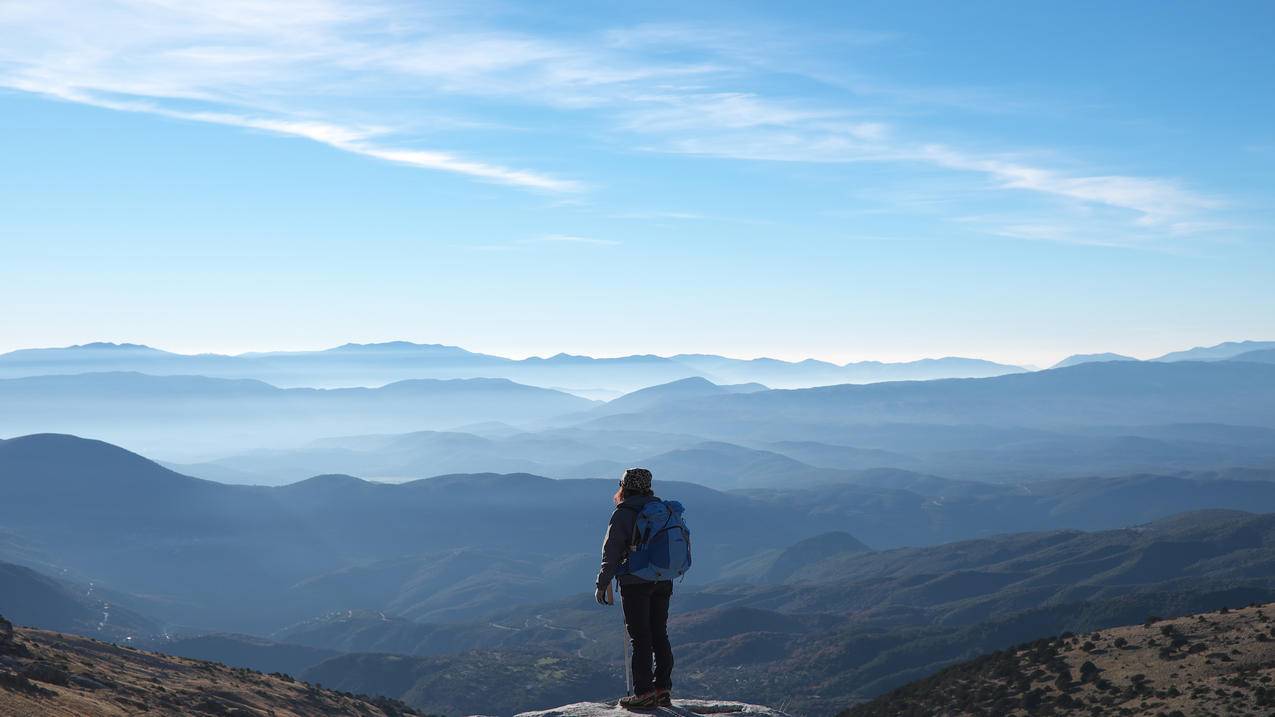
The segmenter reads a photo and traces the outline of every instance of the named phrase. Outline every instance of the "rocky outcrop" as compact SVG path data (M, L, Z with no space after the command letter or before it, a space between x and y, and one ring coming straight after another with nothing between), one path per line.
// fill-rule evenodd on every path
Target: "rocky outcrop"
M620 717L628 715L654 715L658 717L700 717L710 715L722 715L728 717L789 717L784 712L770 708L746 703L721 700L680 700L675 700L672 708L662 708L649 712L631 712L618 708L612 703L582 702L545 710L520 713L514 717Z

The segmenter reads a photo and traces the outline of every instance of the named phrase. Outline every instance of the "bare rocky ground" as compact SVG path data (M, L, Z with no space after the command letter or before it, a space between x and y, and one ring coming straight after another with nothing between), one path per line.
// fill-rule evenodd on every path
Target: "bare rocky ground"
M843 712L839 717L875 717L1055 715L1061 716L1101 715L1173 717L1266 716L1275 714L1275 603L1162 620L1150 616L1145 624L1045 639L962 663Z
M0 617L0 717L120 717L136 715L218 717L314 717L320 715L345 715L361 717L396 717L419 714L395 700L352 695L319 688L280 674L269 675L214 663L169 656L60 633L13 627Z

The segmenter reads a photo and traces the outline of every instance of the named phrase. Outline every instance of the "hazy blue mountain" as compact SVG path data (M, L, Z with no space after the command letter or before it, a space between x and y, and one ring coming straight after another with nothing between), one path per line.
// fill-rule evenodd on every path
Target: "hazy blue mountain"
M1275 511L1275 485L1268 479L1257 480L1153 475L1056 479L1030 483L997 485L971 481L957 481L893 470L859 472L857 482L792 489L752 489L740 493L787 511L837 515L842 517L841 527L871 546L929 545L979 536L1044 529L1099 530L1152 521L1182 512L1206 508Z
M223 482L280 485L330 470L392 482L447 473L484 472L528 472L559 478L612 477L632 465L655 464L665 478L721 487L795 486L819 482L857 481L859 477L847 473L873 468L896 468L933 475L1003 482L1090 475L1108 475L1275 465L1275 429L1219 424L1168 424L1160 426L1069 426L1068 431L923 424L858 425L841 433L853 442L888 446L890 450L815 441L747 441L746 445L658 431L586 430L574 427L484 437L458 432L422 432L323 439L297 449L248 452L200 464L171 465L181 472Z
M639 411L688 399L710 396L757 392L767 390L766 386L755 383L728 385L719 385L701 377L692 377L660 385L649 387L623 395L592 410L591 415L606 415Z
M1078 427L1077 432L1082 435L1110 436L1114 434L1131 435L1172 442L1183 441L1243 446L1259 448L1275 445L1275 429L1256 426L1246 426L1222 423L1169 423L1149 425L1116 427L1097 425Z
M816 483L843 482L849 477L835 470L816 468L778 453L750 448L723 442L704 442L638 460L638 464L649 468L655 474L665 479L696 483L720 489L751 487L794 487Z
M1022 372L1023 368L979 359L956 357L950 357L894 363L871 361L853 362L841 365L810 359L794 362L765 358L747 360L733 359L713 355L684 354L673 356L674 360L697 369L716 382L734 383L757 382L773 387L794 388L847 383L868 383L905 380L925 380L937 378L965 378L994 376Z
M449 550L348 567L301 581L291 588L286 599L302 614L316 615L349 610L375 611L422 622L453 622L479 618L508 607L511 593L517 593L517 602L542 602L578 593L582 587L574 578L597 571L598 552L582 545L576 554L549 555L518 551L460 547Z
M378 480L399 481L451 473L496 472L531 472L552 477L580 478L617 476L622 468L638 464L643 457L701 443L702 438L653 432L589 431L567 428L533 432L514 432L507 435L482 436L454 431L422 431L405 434L385 434L322 439L296 449L255 451L228 456L203 463L175 466L185 473L223 482L280 485L325 472L341 472Z
M37 435L0 442L0 525L61 561L64 566L117 588L150 595L159 605L155 614L176 622L237 630L270 629L311 616L306 609L337 609L356 587L384 586L378 601L356 604L382 610L391 605L435 617L509 596L510 574L526 568L525 580L549 590L576 590L592 581L597 566L576 556L595 553L609 512L616 479L557 481L525 474L445 476L401 484L374 484L348 476L325 475L277 488L225 485L183 476L110 444L57 435ZM695 580L710 580L725 561L766 548L781 535L793 541L836 528L839 517L789 513L770 504L693 485L660 480L661 494L686 502L695 529L713 537L698 550ZM474 571L454 584L428 583L428 574L443 564L428 556L463 549L498 551L504 558L456 555L453 561ZM400 584L394 576L421 575L417 583ZM763 520L777 525L764 533L752 528ZM546 593L528 589L525 599L542 599ZM451 591L446 600L430 598Z
M1069 356L1055 364L1050 368L1062 368L1087 363L1115 361L1136 361L1136 358L1124 355L1107 352L1105 353L1083 354L1076 354Z
M288 450L261 450L231 456L204 463L179 466L189 474L230 483L246 483L264 485L283 485L326 472L357 475L370 479L396 482L452 473L483 472L527 472L546 473L542 464L506 449L503 442L466 433L431 431L420 431L411 433L321 440L300 448Z
M1227 342L1207 347L1196 347L1191 349L1169 353L1152 360L1159 361L1216 361L1229 359L1244 353L1260 350L1275 349L1275 341L1247 341Z
M1244 352L1236 355L1227 360L1267 363L1275 363L1275 348L1270 348Z
M1133 528L1097 532L1065 531L1014 534L928 547L879 551L851 550L834 552L791 573L786 580L794 586L782 609L800 612L813 609L871 615L875 611L887 613L902 607L944 611L939 622L975 622L993 617L999 611L1021 610L1043 604L1108 598L1142 585L1185 580L1220 581L1261 577L1275 587L1275 574L1262 575L1262 568L1275 559L1275 515L1258 515L1237 511L1200 511L1174 516ZM768 589L765 600L774 603L776 592Z
M1275 427L1275 366L1240 362L1138 362L1088 363L1067 368L981 379L953 379L837 386L698 398L648 410L599 418L586 425L599 428L653 429L694 434L727 441L804 440L887 448L852 438L859 429L872 425L910 423L978 426L1056 428L1080 425L1140 425L1154 423L1213 422Z
M1111 435L1099 436L1059 435L995 446L931 452L922 455L915 468L931 471L942 471L948 476L983 480L1010 481L1089 475L1120 475L1141 472L1158 472L1207 469L1226 466L1252 466L1275 465L1275 443L1253 445L1185 439L1167 439L1128 434L1115 429Z
M193 356L173 353L137 344L96 342L60 348L45 348L23 349L0 354L0 377L6 378L58 374L125 371L169 373L171 369L182 367L192 374L203 372L219 373L229 370L241 363L235 357L206 354Z
M1024 369L977 359L947 358L898 363L866 362L839 365L813 360L790 362L767 358L744 360L709 355L594 357L564 354L518 360L467 351L458 347L397 341L377 344L348 344L321 351L261 352L231 356L210 354L182 355L130 344L94 344L51 349L27 349L0 355L0 378L88 372L131 371L160 375L202 375L211 377L260 380L282 387L323 387L376 386L409 379L502 378L543 387L562 387L588 396L610 395L696 376L725 384L766 383L789 388L851 382L999 375Z
M465 620L500 607L500 601L535 601L586 589L593 577L593 560L616 480L552 480L528 474L485 474L445 476L399 484L370 483L350 476L325 475L277 488L225 485L183 476L109 444L66 436L42 435L0 441L0 523L8 534L71 571L113 589L149 596L145 613L163 621L233 631L271 631L325 612L357 608L443 620ZM928 544L1010 531L1062 528L1105 529L1203 507L1275 510L1275 482L1214 477L1140 476L1042 481L1029 486L976 483L893 469L829 472L761 452L777 469L814 470L837 475L842 482L731 494L656 477L660 495L684 501L697 542L696 568L686 585L713 580L732 563L832 531L846 531L873 547ZM711 445L702 448L716 464L736 453L752 461L758 451Z
M774 548L729 565L723 569L722 579L728 581L782 583L793 575L833 557L871 550L866 545L850 534L843 531L834 531L802 540L785 548Z
M822 443L814 441L779 441L768 443L762 443L758 446L787 456L816 467L839 469L858 469L882 467L910 468L922 462L915 456L895 451Z
M422 656L432 656L476 650L513 650L538 649L547 654L575 654L581 651L582 642L591 642L604 623L614 628L614 615L598 611L591 594L577 595L544 603L529 604L511 602L481 619L454 623L421 622L393 616L380 611L346 610L330 613L283 628L269 636L281 644L294 644L351 653L392 653ZM555 622L565 610L571 614L564 618L572 627L563 627ZM588 634L582 634L578 617L587 616ZM553 619L542 613L553 613Z
M0 434L55 432L98 435L112 441L162 453L169 458L206 452L295 444L324 436L362 432L399 432L488 420L523 422L586 409L595 403L565 393L513 383L505 379L421 380L401 381L378 388L316 389L281 389L259 381L185 376L154 376L124 371L0 380Z

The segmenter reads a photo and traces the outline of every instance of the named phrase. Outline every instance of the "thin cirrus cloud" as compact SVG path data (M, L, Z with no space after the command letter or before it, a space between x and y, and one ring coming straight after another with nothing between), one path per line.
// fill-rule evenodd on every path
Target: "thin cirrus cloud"
M473 11L472 6L335 0L279 0L267 4L242 0L125 0L59 3L17 0L0 5L0 86L99 107L237 127L302 138L365 157L553 194L577 194L606 178L577 179L438 149L425 149L436 127L525 130L508 124L533 121L516 112L493 115L482 106L489 99L567 115L598 135L613 135L647 152L756 161L919 165L983 179L984 190L1026 192L1064 204L1115 212L1102 229L1143 244L1146 237L1172 238L1208 233L1223 225L1210 216L1224 203L1165 179L1098 172L1068 172L1021 161L1011 152L989 153L927 142L918 130L887 120L892 93L849 90L779 97L756 88L787 72L820 84L827 75L802 57L800 44L736 28L682 27L675 23L599 29L583 36L551 36L496 27L500 13ZM987 230L999 235L1067 242L1087 219L1064 208L1050 225L1011 220ZM905 40L889 33L846 40L880 47Z
M460 174L484 180L551 192L575 192L584 189L581 183L535 172L516 169L462 158L447 152L402 148L379 144L369 140L388 130L376 127L343 126L320 121L258 117L224 112L179 110L163 107L150 102L111 100L80 91L45 86L39 89L39 93L70 101L113 110L146 113L178 119L246 128L303 138L344 151L399 164Z
M351 4L313 0L274 3L142 2L126 1L72 7L42 3L12 3L0 8L0 31L18 40L0 47L0 86L97 107L265 131L307 139L339 150L399 164L453 173L523 188L558 193L580 192L585 184L543 172L505 166L437 150L425 150L389 141L398 118L372 125L344 120L326 105L324 94L367 94L385 76L407 53L385 54L386 47L352 39L372 21L389 21L389 15ZM493 61L472 54L470 62L453 53L431 70L436 75L478 74ZM512 64L528 61L508 43L498 47L489 42L487 50L513 52ZM319 101L305 97L321 87Z
M1132 225L1178 235L1215 229L1220 224L1195 220L1200 214L1226 206L1221 200L1190 191L1169 180L1119 175L1075 175L1001 156L973 153L938 144L917 143L901 136L888 123L859 120L848 114L801 112L781 106L771 106L758 97L705 97L700 105L683 99L678 107L658 110L652 125L675 124L684 132L649 147L657 151L758 161L821 163L856 163L863 162L916 163L953 171L983 175L998 189L1029 192L1068 201L1126 211ZM721 112L718 102L733 107L731 123L714 121ZM1061 241L1065 233L1051 233Z

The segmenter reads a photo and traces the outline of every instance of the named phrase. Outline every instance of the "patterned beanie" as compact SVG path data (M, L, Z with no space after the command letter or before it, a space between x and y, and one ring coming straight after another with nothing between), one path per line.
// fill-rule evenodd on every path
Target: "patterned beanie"
M625 471L622 477L621 485L624 489L639 492L650 492L652 485L652 475L650 471L644 468L630 468Z

